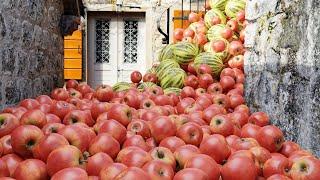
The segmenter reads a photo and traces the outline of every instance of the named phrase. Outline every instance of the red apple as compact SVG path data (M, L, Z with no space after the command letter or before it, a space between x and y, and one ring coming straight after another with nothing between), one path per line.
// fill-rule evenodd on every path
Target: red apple
M173 179L174 180L190 180L188 179L193 180L193 179L200 180L209 180L209 178L207 174L203 171L199 169L195 168L187 168L182 170L177 173L176 174Z
M107 85L102 85L98 87L97 88L94 94L94 98L95 96L99 101L104 102L109 102L113 97L113 91L111 86Z
M201 153L208 155L213 158L216 162L220 164L221 163L228 158L231 152L230 147L229 147L227 142L223 136L218 134L214 134L203 139L200 145L200 149Z
M256 146L254 147L253 147L249 149L253 154L259 163L261 168L263 168L264 163L269 159L271 158L271 153L266 149L260 146Z
M147 121L147 122L155 119L160 116L160 113L150 110L146 110L148 111L143 112L141 116L141 119Z
M83 129L84 128L74 125L69 125L62 128L58 131L59 134L65 137L70 144L76 147L83 152L87 150L89 146L89 138Z
M143 170L149 174L152 180L169 180L173 179L174 175L174 171L172 167L172 166L162 161L158 160L152 160L143 166Z
M46 116L41 110L35 109L33 110L29 110L25 113L22 116L20 120L20 124L23 125L33 125L38 127L41 128L46 124Z
M150 149L150 148L146 142L143 138L142 136L138 135L132 135L132 136L127 138L123 144L123 148L131 146L136 146L140 148L145 151L149 151Z
M190 28L188 28L184 30L183 35L184 38L189 38L193 39L195 35L195 32Z
M26 108L28 110L33 109L37 109L40 105L40 104L37 100L33 99L26 99L22 100L19 104L20 106Z
M133 71L130 76L132 82L135 83L139 83L142 79L142 74L138 71Z
M42 129L42 130L45 136L46 135L53 133L58 133L59 131L60 130L66 126L64 124L56 123L47 123Z
M236 82L235 81L233 77L229 76L222 76L220 79L220 83L222 88L224 92L227 92L233 88Z
M196 168L201 170L207 174L210 180L219 180L220 174L220 167L210 156L202 154L197 154L193 156L186 162L185 167L186 168Z
M289 157L290 162L294 162L301 158L301 157L308 156L312 156L312 153L308 151L304 150L299 150L292 152ZM284 155L280 154L281 155L285 157ZM276 154L274 153L273 153L271 154ZM277 154L279 155L278 152Z
M284 141L284 136L281 130L275 126L273 125L268 125L263 127L259 130L259 131L257 135L257 139L260 145L265 148L269 150L272 153L280 150Z
M155 106L155 105L154 101L148 98L147 99L143 99L140 103L140 108L145 109L150 109Z
M99 129L99 134L102 133L107 133L111 135L114 138L120 143L123 143L126 137L126 128L121 124L117 121L111 119L109 120L108 120L101 125Z
M135 167L130 167L128 168L123 171L113 179L118 180L129 180L133 179L146 180L151 180L150 176L144 171L142 169Z
M258 133L261 128L262 127L253 124L247 123L249 124L245 124L242 128L241 131L241 137L246 138L253 138L257 139Z
M269 124L269 119L268 115L264 112L254 112L256 113L252 113L248 120L248 122L259 126L261 127L265 126Z
M67 90L69 94L69 98L66 100L71 102L73 102L71 101L77 102L81 99L82 99L83 96L82 95L80 92L72 88L71 88L67 89Z
M36 159L28 159L20 163L19 164L16 168L13 177L20 180L27 180L36 179L43 180L48 179L48 173L47 175L46 165L43 161Z
M227 95L223 94L217 94L213 96L213 104L216 104L221 106L225 108L226 109L228 109L230 106L230 99Z
M236 15L236 20L240 22L244 22L245 20L245 11L243 10L241 11L239 11Z
M190 122L183 125L178 129L177 133L177 137L181 138L186 144L191 144L197 146L201 143L203 137L203 133L201 128L199 125L192 122Z
M61 123L61 119L56 115L54 114L48 113L44 116L46 116L46 120L47 124L50 123Z
M41 160L45 162L47 161L47 158L52 151L56 149L65 145L69 145L68 141L65 138L65 137L59 134L55 133L50 133L52 134L47 135L40 140L33 150L33 156L36 158Z
M242 180L255 180L257 177L258 176L257 171L255 164L250 157L235 157L222 166L221 171L221 175L223 180L235 180L233 179Z
M69 98L69 94L68 91L62 88L58 88L54 89L51 93L51 98L58 101L65 101Z
M2 155L4 155L8 154L13 153L12 147L11 144L11 135L6 135L2 137L1 136L0 142L2 149Z
M232 68L234 68L243 69L244 61L244 56L242 55L239 55L235 56L228 61L228 65Z
M9 134L15 129L19 126L19 121L14 115L7 113L1 113L0 116L0 137L2 137Z
M150 154L153 160L159 160L164 162L168 164L173 168L177 167L176 166L176 162L174 154L170 151L170 149L163 147L156 147L150 151Z
M37 97L36 100L41 104L45 104L52 105L53 104L53 100L47 95L41 95Z
M137 167L141 168L147 163L152 160L150 154L141 149L134 149L136 150L132 150L122 156L121 160L122 161L120 162L129 167Z
M290 176L293 180L304 179L313 179L315 180L320 178L320 160L310 156L300 157L297 161L296 160L293 164L290 171Z
M109 155L110 157L115 158L120 150L120 145L116 139L115 139L110 135L106 133L100 133L98 136L91 141L89 149L90 154L95 154L99 152L103 152Z
M234 126L232 121L228 116L224 115L215 115L211 120L210 125L210 129L212 133L216 134L220 134L226 137L232 134L233 134Z
M90 86L85 83L86 82L82 82L77 86L76 90L77 90L84 96L87 94L92 92L93 91Z
M211 20L211 25L213 25L220 24L221 23L221 19L217 16L214 16ZM208 5L210 4L208 3L207 3Z
M211 84L209 87L208 85L207 92L210 94L221 94L223 90L221 84L219 83L215 83Z
M248 106L243 104L242 104L238 106L233 110L236 112L240 111L241 112L246 113L249 117L250 113L250 110Z
M204 74L199 75L199 87L206 89L214 82L213 77L212 78L211 74L206 73Z
M177 164L177 170L183 169L187 161L193 156L197 154L200 154L200 151L196 146L192 145L184 145L179 147L175 150L174 154Z
M290 180L292 179L287 176L279 174L275 174L266 179L269 180Z
M113 105L108 112L108 115L109 119L113 119L119 122L123 125L126 126L131 122L132 118L132 112L130 108L126 105L120 104L115 104L117 105Z
M194 75L196 75L197 74L196 69L194 65L194 62L190 62L188 65L188 69L187 67L188 72Z
M283 143L280 153L286 156L287 157L288 157L294 152L300 150L300 146L297 144L291 141L287 141Z
M246 123L247 125L248 119L249 116L245 113L239 111L235 111L235 112L229 114L229 118L231 119L233 123L239 125L241 127L245 125Z
M157 83L158 80L156 74L152 73L146 73L143 77L143 82L150 82Z
M113 164L113 161L111 157L105 153L100 152L88 158L88 162L86 168L86 172L87 170L88 175L93 176L99 176L100 172L103 168L107 167L112 164Z
M47 170L49 175L51 176L57 172L63 169L70 167L77 167L84 168L86 163L84 162L86 161L83 156L80 150L74 146L69 145L65 145L54 150L50 153L47 159Z
M212 68L207 64L200 64L197 70L198 74L212 74Z
M98 103L94 103L91 108L91 112L92 118L96 120L98 117L100 115L106 112L108 112L112 105L106 102L102 102Z
M31 157L32 155L32 151L39 142L40 140L44 135L42 131L38 127L31 125L22 125L17 128L11 133L11 143L13 151L23 157Z
M185 143L185 142L179 138L175 136L170 136L172 137L168 137L162 140L159 145L161 147L165 147L172 151L174 153L176 149L186 144Z
M101 169L100 174L99 176L100 180L112 180L119 174L126 169L127 169L127 166L123 165L125 164L118 163L114 163L110 165Z
M188 17L189 22L191 23L198 22L200 19L199 14L198 14L194 12L190 12L189 16Z
M71 111L72 110L76 109L76 107L72 104L70 104L64 101L58 101L52 105L52 111L51 113L56 115L61 119L63 119L67 113Z
M67 90L69 88L77 88L77 87L79 84L77 80L75 80L71 79L66 82L66 86Z
M229 53L234 56L236 56L242 54L244 50L244 44L243 46L242 42L238 41L232 41L229 46Z
M149 127L146 121L138 119L134 119L136 120L132 120L132 122L128 124L127 130L133 132L138 135L140 135L145 139L147 139L151 137L151 135Z
M221 31L221 35L224 39L229 40L233 37L234 34L233 31L229 28L228 27L226 28Z
M232 149L233 148L236 150L249 150L250 148L259 146L259 144L255 139L251 138L239 138L239 139L235 141L232 145Z
M174 39L174 40L179 41L181 41L183 39L183 35L184 29L180 28L176 28L178 29L175 29L173 33Z
M283 157L273 157L269 159L264 163L263 169L263 173L264 177L268 178L269 177L275 174L280 174L288 176L288 172L289 172L291 166L289 161L287 158Z
M13 177L14 171L15 173L16 168L19 164L19 163L23 161L24 160L17 155L15 154L8 154L6 155L1 158L6 164L9 171L11 177Z
M227 24L227 27L231 29L232 31L237 32L239 27L239 25L237 21L233 19L231 19L227 22L226 26Z
M0 158L0 178L5 177L9 177L10 175L10 173L7 165L5 161Z
M167 137L174 136L176 132L176 126L174 122L168 117L164 116L161 116L151 121L150 122L150 128L152 136L154 137L157 143L158 143L162 142L160 141Z
M122 101L127 105L130 107L137 109L139 109L140 105L139 99L138 98L136 94L128 94L128 93L123 97Z
M216 40L214 41L212 42L214 43L211 43L212 48L214 52L218 52L216 53L222 52L226 49L226 45L224 41L222 40Z
M203 119L208 123L210 123L213 117L217 115L224 114L226 114L226 110L221 106L216 104L214 104L210 106L203 111Z
M173 105L173 103L169 96L165 95L160 95L156 96L153 100L156 105L161 106L169 105Z
M83 169L75 167L69 167L71 168L66 168L59 171L55 174L52 176L51 180L60 180L64 179L73 180L88 180L88 174Z

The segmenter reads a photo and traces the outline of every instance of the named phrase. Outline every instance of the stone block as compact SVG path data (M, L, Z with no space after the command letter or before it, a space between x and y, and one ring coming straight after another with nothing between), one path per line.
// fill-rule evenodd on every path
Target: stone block
M33 34L34 30L34 26L29 22L28 21L24 21L22 22L22 26L21 30L22 32L21 39L21 43L22 47L27 49L32 47L30 47L30 46L32 42Z
M6 27L4 20L4 18L2 14L0 12L0 40L3 40L6 35L7 32Z

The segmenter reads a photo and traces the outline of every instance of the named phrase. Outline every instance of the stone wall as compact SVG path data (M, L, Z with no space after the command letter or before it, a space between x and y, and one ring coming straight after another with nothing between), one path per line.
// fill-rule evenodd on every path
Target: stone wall
M59 23L63 9L62 0L1 0L0 3L0 109L6 106L16 104L22 99L30 97L34 97L40 94L48 94L54 87L63 85L63 39L60 34Z
M247 77L245 86L247 102L254 111L265 111L270 115L272 122L282 129L288 139L296 141L304 148L311 150L318 156L320 156L320 52L320 1L316 0L296 0L292 1L282 0L252 0L247 3L246 17L251 24L246 28L246 44L248 51L245 56L245 72Z

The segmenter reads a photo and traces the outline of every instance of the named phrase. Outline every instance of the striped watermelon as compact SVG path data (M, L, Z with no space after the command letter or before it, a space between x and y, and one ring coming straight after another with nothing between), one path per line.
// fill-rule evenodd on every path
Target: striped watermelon
M156 74L159 80L160 78L161 80L161 78L166 70L172 68L178 68L181 66L173 59L165 59L167 60L163 60L156 69Z
M120 82L116 83L112 88L114 92L115 91L117 92L129 90L132 86L130 83L126 82Z
M139 85L137 88L138 89L141 91L144 91L146 88L151 87L157 86L155 83L151 82L144 82L140 84Z
M173 44L169 44L167 45L163 48L159 54L158 60L161 62L162 61L166 59L170 59L174 57L173 54L173 48L171 48L175 45Z
M216 8L222 11L226 10L225 9L226 4L228 0L209 0L209 4L211 8Z
M210 52L202 52L204 53L200 53L195 59L194 64L196 68L200 66L199 65L203 64L207 64L212 68L213 74L214 75L217 77L221 74L220 73L224 67L224 66L223 62L221 58L218 54Z
M227 20L225 15L224 12L223 12L216 8L212 8L212 9L208 11L205 15L204 20L207 27L208 28L209 28L213 25L212 23L212 19L217 16L221 19L221 24L226 24L226 22Z
M175 93L176 95L180 95L181 89L180 88L170 87L168 88L167 88L163 90L165 95L172 94L170 93Z
M207 34L207 38L210 40L208 41L212 41L214 38L218 38L222 37L221 34L224 29L226 29L226 25L224 24L219 24L215 25L211 26L212 27L208 30Z
M178 64L183 65L187 64L192 61L193 61L196 56L198 55L200 50L198 45L194 44L195 43L185 42L179 42L175 44L174 43L173 50L174 58Z
M246 0L229 0L226 4L225 8L225 12L227 16L231 18L235 18L237 13L240 11L241 11L245 10L246 2Z
M184 79L185 79L187 75L183 69L179 68L171 68L166 70L162 79L160 79L160 84L163 89L170 88L168 87L182 88L184 84Z

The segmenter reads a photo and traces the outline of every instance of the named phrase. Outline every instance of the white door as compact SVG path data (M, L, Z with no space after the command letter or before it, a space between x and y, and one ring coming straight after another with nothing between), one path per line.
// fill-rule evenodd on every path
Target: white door
M99 13L99 14L88 15L88 58L88 84L95 88L97 85L104 84L112 85L118 82L123 81L130 82L130 75L133 70L138 70L144 73L146 69L146 36L145 13Z

